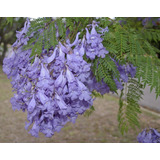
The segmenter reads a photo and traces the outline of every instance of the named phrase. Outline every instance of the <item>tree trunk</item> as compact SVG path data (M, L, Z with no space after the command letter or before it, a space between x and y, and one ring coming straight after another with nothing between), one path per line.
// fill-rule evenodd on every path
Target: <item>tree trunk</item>
M3 64L3 60L5 57L6 51L7 53L7 44L4 43L3 49L2 56L0 56L0 64Z

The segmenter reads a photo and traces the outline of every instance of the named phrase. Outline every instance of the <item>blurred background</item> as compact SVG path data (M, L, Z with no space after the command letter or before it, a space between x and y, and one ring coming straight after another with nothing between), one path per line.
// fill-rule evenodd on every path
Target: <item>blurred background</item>
M20 30L23 26L26 19L27 18L21 17L16 17L12 19L14 20L10 23L8 23L7 19L4 17L0 17L0 63L2 66L3 60L4 58L9 51L10 47L11 49L11 43L12 45L14 41L15 43L16 37L16 31Z
M41 133L39 138L32 137L24 128L27 118L27 114L20 111L13 111L10 103L10 99L13 95L12 88L10 82L5 75L2 70L2 66L4 57L8 55L12 49L11 50L11 45L15 42L16 38L16 31L20 30L23 26L26 19L27 18L19 17L14 18L12 24L7 22L5 17L0 17L0 143L7 142L11 143L14 142L66 142L76 143L95 142L104 143L108 142L112 143L125 142L137 142L136 138L138 134L142 129L151 127L154 128L159 128L160 124L160 97L156 101L154 91L150 93L150 88L147 86L144 91L143 99L139 102L142 108L142 113L140 117L141 128L136 130L129 130L128 133L122 136L118 128L117 114L119 106L118 103L118 99L115 95L107 94L103 98L98 98L94 101L95 111L89 116L79 116L75 124L68 123L60 132L55 134L52 138L46 138ZM126 21L119 19L120 23L123 25ZM144 23L142 20L140 23ZM155 25L152 26L155 27Z

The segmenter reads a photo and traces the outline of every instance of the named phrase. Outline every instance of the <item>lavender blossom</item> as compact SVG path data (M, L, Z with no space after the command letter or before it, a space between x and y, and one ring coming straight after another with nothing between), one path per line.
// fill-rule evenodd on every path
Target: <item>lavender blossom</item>
M156 129L152 128L148 129L145 129L140 133L139 134L137 137L138 142L141 143L160 143L160 134Z
M96 56L103 58L104 58L106 53L107 54L110 52L106 50L102 43L103 39L101 37L102 35L97 33L96 29L94 28L97 26L98 26L94 21L92 24L92 29L90 34L87 28L86 29L86 54L89 59L94 60ZM101 30L102 34L106 31L108 30L106 29L102 30L102 32Z

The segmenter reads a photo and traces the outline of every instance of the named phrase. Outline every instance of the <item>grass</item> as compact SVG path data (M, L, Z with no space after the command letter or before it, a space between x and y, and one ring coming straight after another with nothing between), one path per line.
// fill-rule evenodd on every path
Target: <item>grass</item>
M55 134L52 138L47 138L41 133L39 138L32 137L25 129L24 127L26 119L27 114L20 111L13 111L10 103L10 99L13 95L10 80L8 80L6 75L2 71L1 65L0 67L0 142L10 142L8 143L17 142L32 142L37 143L41 142L52 143L58 142L57 143L63 142L74 143L96 142L103 143L111 142L109 143L119 143L117 142L126 143L131 143L137 142L136 138L139 132L144 128L149 127L158 128L160 124L160 119L158 113L157 115L152 112L143 109L143 113L140 115L141 129L133 130L129 130L128 134L122 136L118 129L117 115L118 109L118 98L110 95L105 95L104 98L97 98L94 103L95 110L89 117L79 116L75 124L68 123L60 132Z

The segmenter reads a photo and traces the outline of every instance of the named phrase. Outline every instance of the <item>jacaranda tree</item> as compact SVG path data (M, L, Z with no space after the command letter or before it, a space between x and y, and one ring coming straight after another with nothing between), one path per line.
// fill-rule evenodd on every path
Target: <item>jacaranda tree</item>
M51 137L55 132L59 132L62 127L68 122L75 122L79 114L89 114L94 110L93 101L95 97L102 96L106 93L110 92L115 93L120 89L118 120L121 133L127 132L130 127L135 128L140 126L138 117L141 112L138 102L141 98L143 94L143 88L147 85L155 89L156 97L160 96L160 60L158 59L160 38L159 23L159 18L118 18L112 19L104 17L99 18L89 17L76 17L72 18L68 17L54 18L46 17L32 20L27 19L22 29L17 32L17 41L12 45L13 50L10 56L4 59L3 64L3 71L7 74L8 78L12 78L11 84L16 92L11 100L13 110L18 110L27 111L27 118L26 129L28 130L30 125L34 124L28 132L32 135L38 137L39 132L44 133L46 137ZM159 133L154 129L150 129L149 133L145 130L137 136L139 142L159 142Z

